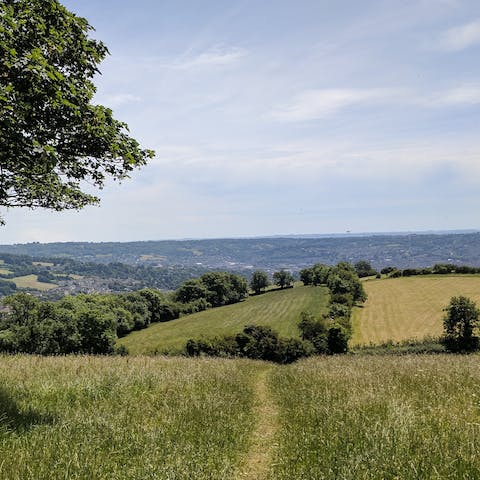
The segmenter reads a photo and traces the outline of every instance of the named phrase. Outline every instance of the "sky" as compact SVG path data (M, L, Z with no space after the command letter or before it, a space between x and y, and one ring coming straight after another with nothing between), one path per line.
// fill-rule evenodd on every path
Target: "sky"
M120 185L111 182L100 193L101 205L78 212L14 209L5 212L6 226L0 228L0 243L71 241L121 241L328 233L480 229L480 4L479 0L201 0L66 0L62 3L97 29L91 35L107 45L111 54L100 67L95 102L112 107L117 118L129 124L131 134L144 146L156 150L156 158Z

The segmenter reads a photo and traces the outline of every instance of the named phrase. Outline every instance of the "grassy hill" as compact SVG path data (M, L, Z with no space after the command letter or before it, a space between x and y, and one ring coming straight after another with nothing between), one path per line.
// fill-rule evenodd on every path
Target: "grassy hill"
M372 343L377 344L388 340L399 341L414 338L441 335L443 328L443 310L449 302L451 297L461 295L468 296L480 304L480 276L471 275L431 275L391 279L371 280L365 282L364 286L369 298L362 308L355 309L353 317L353 333L352 345L368 344Z
M309 311L313 313L320 313L324 311L328 300L328 290L324 287L307 287L297 284L294 288L282 290L270 291L264 294L247 298L244 302L213 309L190 315L168 322L155 324L146 329L135 332L119 340L118 344L126 346L131 354L141 354L182 348L188 339L238 333L247 325L254 324L270 326L283 336L299 336L297 325L302 311Z
M480 479L478 387L480 383L480 355L446 355L317 357L288 366L245 360L168 358L158 357L42 357L17 355L0 357L0 478L12 480L109 479L241 480L344 479Z

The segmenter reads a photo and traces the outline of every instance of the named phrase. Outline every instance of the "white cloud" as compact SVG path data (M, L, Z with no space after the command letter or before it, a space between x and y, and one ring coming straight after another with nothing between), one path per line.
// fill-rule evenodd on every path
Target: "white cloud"
M132 94L126 93L119 93L117 94L97 95L96 101L102 104L105 104L113 108L118 107L133 103L139 102L142 100L141 97Z
M183 56L173 62L167 63L163 66L175 69L187 69L212 66L223 66L235 63L246 56L247 54L246 50L238 47L229 47L215 46L196 55Z
M454 27L448 30L441 36L439 44L440 48L447 51L460 51L475 45L480 44L480 19L460 26Z
M450 90L446 92L440 99L440 103L447 105L473 105L480 104L480 84L474 84L470 85L464 85Z
M343 109L360 104L370 104L388 100L398 97L401 92L391 89L375 89L328 89L308 90L298 95L288 104L282 107L275 109L270 116L276 120L291 122L289 121L303 121L323 118L334 114Z

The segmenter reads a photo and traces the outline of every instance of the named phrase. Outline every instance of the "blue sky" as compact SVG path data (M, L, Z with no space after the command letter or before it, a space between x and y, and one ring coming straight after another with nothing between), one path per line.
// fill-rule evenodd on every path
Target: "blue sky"
M6 214L7 225L2 228L1 243L80 240L100 241L268 235L273 234L385 231L480 228L480 3L476 0L403 0L359 1L288 0L242 1L70 0L62 2L71 10L87 18L96 29L93 36L106 42L112 55L101 65L96 102L113 107L116 117L128 123L133 136L158 153L156 159L121 185L109 185L101 192L102 204L79 212L52 213L47 211L11 210Z

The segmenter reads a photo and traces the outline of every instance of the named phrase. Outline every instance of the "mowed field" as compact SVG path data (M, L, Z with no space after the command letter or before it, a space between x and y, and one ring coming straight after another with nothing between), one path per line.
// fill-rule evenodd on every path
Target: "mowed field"
M313 313L324 313L328 300L328 290L324 287L317 287L297 285L294 288L272 291L256 296L250 296L245 301L235 304L217 308L182 317L173 321L155 324L146 329L135 332L119 340L117 344L126 346L131 354L144 354L182 349L190 337L194 339L238 333L246 326L252 324L270 326L282 336L299 337L299 331L297 326L302 311L309 311Z
M352 345L375 344L385 342L389 340L398 341L415 338L420 339L429 336L438 336L442 334L444 309L448 304L452 296L463 295L469 297L480 304L480 276L468 275L436 276L420 276L390 279L372 280L364 282L364 287L369 297L363 307L355 309L353 316L353 332Z
M444 355L432 356L341 356L312 358L287 366L244 360L147 357L64 357L0 356L0 478L11 480L103 479L228 480L253 480L480 479L480 356Z
M50 290L57 287L57 285L51 283L39 282L36 274L29 275L17 277L10 279L16 284L17 288L29 288L44 291Z

